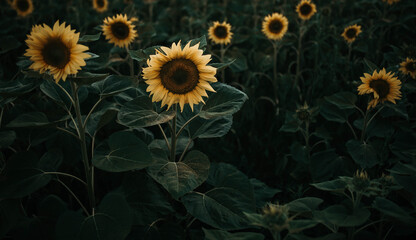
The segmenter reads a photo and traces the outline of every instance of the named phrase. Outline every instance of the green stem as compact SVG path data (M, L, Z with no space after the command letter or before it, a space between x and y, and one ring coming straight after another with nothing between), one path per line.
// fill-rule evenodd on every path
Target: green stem
M225 51L223 44L220 44L221 47L220 52L220 59L221 63L224 63L224 59ZM224 82L225 82L225 69L224 67L221 71L221 81Z
M193 120L200 115L197 114L195 115L188 120L188 121L184 123L182 127L181 127L176 135L176 136L178 139L180 135L186 126Z
M105 97L100 97L98 101L96 102L87 115L83 123L83 128L85 128L87 124L87 122L93 112L96 108L101 102L104 98Z
M303 29L304 22L302 19L299 29L299 33L298 42L297 53L296 70L296 74L294 83L294 87L297 87L299 90L300 92L300 89L298 85L298 83L300 75L300 66L302 47Z
M176 132L177 110L177 104L174 104L173 108L175 113L175 115L173 119L172 120L172 124L171 131L172 129L171 140L171 152L170 159L171 161L175 161L176 149L176 144L177 136Z
M273 49L274 50L273 55L273 79L276 83L277 79L277 43L276 41L272 41ZM276 88L275 91L277 90Z
M192 142L192 139L190 138L186 146L179 159L178 162L182 162L181 161L185 155L185 154L189 147Z
M159 123L158 126L163 136L169 150L170 152L171 147L168 140L164 130L163 129Z
M364 142L365 134L367 127L368 111L369 113L368 108L365 113L364 118L363 127L360 140L362 142Z
M85 214L89 216L90 215L86 208L79 199L73 191L63 182L58 178L57 181L65 187L63 188L66 188L70 194L74 197L81 207L85 213Z
M87 186L87 183L82 180L79 178L73 175L62 172L43 172L43 174L47 174L60 175L70 177L80 182L86 186Z

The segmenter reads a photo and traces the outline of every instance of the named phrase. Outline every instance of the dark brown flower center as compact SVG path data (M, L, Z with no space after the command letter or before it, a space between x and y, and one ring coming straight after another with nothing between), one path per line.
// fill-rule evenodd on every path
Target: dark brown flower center
M370 87L371 88L375 90L379 96L380 99L384 99L389 93L390 89L390 85L389 84L386 80L382 79L378 79L376 80L372 80L369 85Z
M347 30L346 33L347 38L351 39L356 37L357 30L355 28L351 28Z
M414 61L412 62L408 62L405 66L406 70L410 72L412 72L416 71L416 62Z
M43 59L47 64L55 67L61 69L65 68L65 67L70 60L70 49L63 43L61 39L57 38L52 38L45 44L41 52Z
M104 0L96 0L96 3L99 8L103 8L105 4Z
M24 12L25 11L29 9L29 4L28 0L18 0L16 4L16 5L19 10Z
M306 16L310 14L312 10L312 8L310 4L309 3L305 3L301 5L299 9L299 10L301 14L301 15Z
M214 33L217 38L224 39L228 36L228 32L226 27L224 26L217 26L216 28L215 26Z
M116 38L121 40L125 39L129 36L130 30L129 26L127 26L127 24L123 22L115 22L111 24L111 30L113 34Z
M199 81L199 72L197 67L194 62L188 59L173 59L163 65L160 72L161 82L164 87L171 92L177 94L185 94L195 89Z
M278 19L275 19L271 21L268 26L270 32L271 32L275 34L277 34L281 32L283 28L283 26L282 22Z

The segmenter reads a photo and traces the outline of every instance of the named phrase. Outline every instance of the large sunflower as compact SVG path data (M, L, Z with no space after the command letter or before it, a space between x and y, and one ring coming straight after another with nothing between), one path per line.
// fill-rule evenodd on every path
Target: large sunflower
M93 7L96 11L101 13L106 11L108 8L108 1L106 0L93 0Z
M147 90L152 97L153 102L162 101L161 106L167 105L168 109L174 104L179 103L182 112L185 104L189 104L193 111L193 105L204 101L202 97L208 97L206 90L216 92L211 86L209 82L218 82L215 76L216 72L216 68L207 65L211 59L211 55L203 55L203 51L199 49L199 43L191 47L189 41L182 50L180 42L176 44L174 42L170 48L166 47L161 47L162 51L156 50L156 55L151 55L147 63L148 67L143 69L143 77L148 85Z
M390 6L391 5L400 1L401 0L383 0L383 2L387 2Z
M225 22L225 21L221 23L217 21L215 21L208 31L208 37L216 44L222 44L226 45L230 43L233 33L229 30L231 30L231 25Z
M88 47L77 43L79 39L79 33L75 33L75 30L71 30L71 26L69 25L65 28L65 22L60 25L57 20L52 29L48 26L46 24L33 26L31 32L28 36L26 43L29 46L24 55L30 57L30 59L33 63L30 68L41 73L49 70L57 83L61 79L65 80L69 74L76 74L81 67L86 65L84 59L85 59L91 56L83 51L88 50Z
M384 68L378 72L375 70L372 75L368 74L369 73L364 73L364 77L360 78L363 83L358 87L359 96L360 95L373 93L374 98L369 102L368 107L369 108L375 107L378 103L382 103L385 101L389 101L395 104L395 100L401 99L401 94L400 90L401 86L401 81L390 72L386 74L386 70Z
M416 59L406 58L406 60L401 63L400 64L400 69L399 69L404 75L408 74L414 79L416 79Z
M273 14L266 16L263 21L262 26L262 31L267 37L268 38L272 40L281 40L287 31L288 27L288 22L287 18L283 15L278 13L273 13Z
M138 36L133 24L134 21L138 20L135 18L128 19L126 15L118 14L111 18L109 17L104 20L104 25L102 25L102 29L106 39L111 43L113 43L117 46L123 48L127 48L130 43Z
M316 7L316 5L309 0L302 0L296 7L296 12L297 12L299 17L304 20L308 20L317 12Z
M11 4L11 5L16 11L19 16L24 17L28 15L34 11L32 0L13 0Z
M346 27L341 35L348 43L352 43L356 38L362 31L361 30L361 26L356 24Z

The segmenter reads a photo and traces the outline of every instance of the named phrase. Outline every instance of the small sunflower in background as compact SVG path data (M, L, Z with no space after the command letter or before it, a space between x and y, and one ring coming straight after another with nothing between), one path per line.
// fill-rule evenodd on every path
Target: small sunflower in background
M408 74L414 79L416 79L416 59L406 58L406 60L401 63L400 62L400 66L399 70L405 75Z
M33 12L34 9L32 0L13 0L11 3L12 8L16 10L17 14L22 17L24 17L28 15Z
M162 101L161 106L167 105L168 109L174 104L179 103L182 112L185 104L189 104L193 112L193 105L204 101L202 97L208 97L206 91L216 92L209 83L218 82L215 76L216 72L216 68L207 65L211 59L211 55L203 55L203 51L199 49L199 43L191 47L189 41L183 49L180 43L172 43L171 48L165 47L160 47L163 52L156 50L156 55L151 55L147 62L148 67L143 69L143 77L148 85L146 91L149 92L153 102L157 102Z
M356 24L346 27L341 35L348 43L350 43L354 42L357 36L362 32L361 30L361 26Z
M138 35L134 27L133 22L138 20L135 17L128 19L126 14L122 15L123 14L118 14L113 17L109 17L104 20L104 24L102 26L102 30L105 37L109 42L121 48L127 48L133 41Z
M52 29L45 24L33 26L31 32L28 36L26 43L28 47L24 55L30 57L30 60L34 62L29 68L42 73L49 70L57 83L61 79L65 81L69 74L76 74L81 67L86 65L85 59L91 56L83 51L88 50L88 47L80 44L78 44L79 37L79 33L75 33L75 30L71 30L71 25L65 26L65 22L61 24L57 20Z
M108 7L108 1L106 0L93 0L93 7L96 11L101 13L107 11Z
M317 12L316 7L316 5L309 0L302 0L296 7L296 12L297 12L299 17L304 20L308 20Z
M222 44L226 45L230 43L232 38L233 33L231 31L231 26L228 22L227 24L224 20L222 23L215 21L208 31L208 37L216 44Z
M273 13L273 14L266 16L263 21L262 26L262 31L267 37L268 38L272 40L281 40L287 31L288 29L288 22L287 18L283 15L278 13Z
M401 0L383 0L383 2L387 2L390 6L391 5L400 1Z
M369 73L364 73L364 77L359 77L363 83L358 87L358 95L369 94L373 93L374 98L370 101L368 105L368 109L375 107L378 103L382 103L385 101L389 101L395 104L395 100L401 99L401 94L400 90L401 86L401 81L390 72L386 73L386 71L384 68L378 73L376 69L371 76Z

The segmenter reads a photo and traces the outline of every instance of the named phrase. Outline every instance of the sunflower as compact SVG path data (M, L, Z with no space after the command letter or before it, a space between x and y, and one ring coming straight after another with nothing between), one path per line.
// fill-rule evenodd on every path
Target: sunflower
M309 20L316 12L316 5L309 0L302 0L296 7L296 12L297 12L299 17L304 20Z
M204 101L202 97L208 97L206 90L213 92L215 91L208 82L218 82L215 76L216 72L216 68L207 65L211 59L211 55L203 55L203 51L199 49L199 43L191 47L189 41L183 49L180 43L173 43L171 48L165 47L161 47L162 51L156 50L156 55L151 55L147 62L148 67L143 69L143 77L148 85L146 92L149 92L153 102L162 101L161 106L168 105L168 110L174 104L179 103L182 112L184 105L188 103L193 111L193 105Z
M400 64L400 69L399 69L404 75L408 74L414 79L416 79L416 59L406 58L406 60L401 63Z
M101 13L106 11L108 8L108 1L106 0L93 0L93 7L96 11Z
M104 20L104 25L102 25L102 30L105 37L110 43L114 43L117 46L123 48L127 48L130 43L138 36L133 24L134 21L137 21L137 18L128 19L126 15L118 14L111 18L109 17Z
M229 30L231 30L231 25L225 22L225 21L221 23L217 21L216 20L210 28L209 27L208 33L209 39L210 39L216 44L222 44L226 45L230 43L233 33Z
M16 11L19 16L24 17L28 15L34 11L32 0L13 0L11 3L12 8L16 10Z
M262 31L267 37L268 38L272 40L281 40L287 31L288 27L288 21L286 17L281 14L277 13L273 13L273 14L266 16L263 21L262 26Z
M341 35L348 43L352 43L356 38L362 31L361 30L361 26L356 24L346 27Z
M360 78L363 83L358 87L359 96L360 95L373 93L374 97L368 104L368 109L376 106L379 102L382 103L387 100L395 104L395 100L401 98L401 94L400 90L401 86L401 81L390 72L386 74L386 70L384 68L378 72L375 70L372 75L368 74L369 73L364 73L364 77Z
M400 1L401 0L383 0L383 2L387 2L390 6L391 5Z
M77 43L79 38L79 33L75 33L75 30L71 30L70 24L65 27L65 22L60 25L58 20L54 25L52 30L47 24L33 26L31 32L28 36L26 43L29 46L24 55L29 57L34 62L29 68L42 73L49 70L57 83L61 79L65 80L69 74L76 74L81 67L86 65L84 59L85 59L91 56L83 51L88 50L88 47Z

